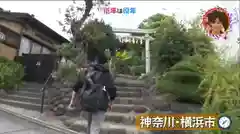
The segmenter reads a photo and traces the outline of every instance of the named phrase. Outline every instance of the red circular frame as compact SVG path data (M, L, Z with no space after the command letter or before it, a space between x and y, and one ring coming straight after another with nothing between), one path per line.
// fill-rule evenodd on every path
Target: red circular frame
M212 12L217 10L218 11L225 12L223 13L227 16L228 20L228 29L225 30L227 31L229 29L230 25L230 17L228 12L226 12L228 11L223 8L219 7L217 7L209 9L207 12L206 11L202 18L202 25L206 31L207 27L208 23L207 25L208 22L204 19L207 19L207 15L210 13L212 13Z

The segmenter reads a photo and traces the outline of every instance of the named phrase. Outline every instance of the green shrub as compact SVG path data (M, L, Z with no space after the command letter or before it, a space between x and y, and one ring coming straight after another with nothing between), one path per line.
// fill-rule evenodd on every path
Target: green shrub
M116 72L122 74L138 75L142 75L140 74L145 73L145 67L144 62L140 57L130 53L132 52L130 51L126 51L127 50L123 51L120 51L116 53L116 63L115 61Z
M200 134L239 134L240 132L240 126L239 128L240 120L240 69L239 65L230 65L232 64L219 59L218 57L212 56L207 58L205 62L206 66L204 70L204 75L203 80L199 86L200 90L206 91L204 104L203 107L203 113L217 113L221 115L226 115L231 117L232 121L232 125L230 129L231 130L225 131L218 130L216 131L201 131L197 133Z
M73 64L73 65L64 64L60 64L57 71L56 75L59 80L66 82L71 82L73 83L77 81L80 76L78 76L82 73L77 72L77 66Z
M130 69L128 64L128 60L129 61L131 57L129 55L127 51L120 51L116 53L115 66L115 70L117 73L124 74L130 74Z
M135 76L139 76L144 73L145 73L145 65L139 65L137 66L131 66L130 69L132 75Z
M121 61L123 60L116 59L115 65L116 69L116 73L123 74L130 74L130 69L128 64L126 64L126 61Z
M157 86L160 92L164 92L171 93L175 95L179 101L185 101L195 103L202 103L203 98L200 91L199 92L198 87L199 85L202 80L202 74L199 70L202 64L200 61L201 61L201 57L197 56L193 56L186 59L178 63L168 70L170 71L166 73L161 77L159 79L157 82Z
M24 69L22 65L13 61L7 59L3 57L0 57L0 89L8 90L12 90L17 88L18 87L22 84L22 79L24 76Z
M6 63L10 61L5 57L0 56L0 63Z
M196 84L198 85L201 81L201 76L199 72L193 72L184 70L180 71L182 70L172 70L168 72L164 79L167 80L169 80L175 82L179 82L183 84Z

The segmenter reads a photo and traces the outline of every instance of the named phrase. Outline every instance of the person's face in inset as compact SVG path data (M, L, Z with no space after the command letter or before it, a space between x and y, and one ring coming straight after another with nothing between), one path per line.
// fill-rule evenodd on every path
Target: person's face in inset
M220 22L219 18L216 18L215 22L213 24L211 21L210 25L211 29L211 34L216 35L220 35L223 29L223 25L221 21Z

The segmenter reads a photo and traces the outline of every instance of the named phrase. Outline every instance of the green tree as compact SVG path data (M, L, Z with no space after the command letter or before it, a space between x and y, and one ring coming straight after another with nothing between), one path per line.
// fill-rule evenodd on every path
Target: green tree
M82 35L82 43L88 45L87 47L89 47L88 49L96 48L99 52L103 52L107 49L109 49L113 52L115 52L116 48L119 44L119 42L116 37L116 36L113 31L111 26L104 23L104 21L99 21L95 19L95 20L90 21L81 29Z
M78 29L77 33L72 32L72 22L76 20L77 16L78 12L79 14L83 12L83 8L77 6L71 5L70 7L66 9L64 23L59 22L61 23L59 24L63 27L63 31L67 33L71 33L72 34L71 43L69 44L63 44L58 50L58 55L63 56L66 60L71 61L71 62L73 66L64 65L63 66L58 68L66 71L61 71L60 69L58 74L61 74L61 72L66 72L69 68L69 72L72 69L74 69L73 65L74 66L78 68L85 64L87 59L90 55L94 55L97 51L101 53L102 55L106 55L110 60L114 59L115 52L116 48L117 45L118 47L119 42L116 38L115 34L113 32L112 27L104 23L103 21L89 19L82 27ZM113 68L111 63L110 68L113 73ZM65 78L70 78L69 76ZM66 68L62 67L65 66ZM63 75L58 75L61 76Z
M146 19L145 19L140 23L138 27L142 29L153 29L161 27L161 21L169 17L169 16L162 14L159 13L155 14L151 16Z
M139 24L138 28L141 29L153 29L157 30L162 27L161 22L162 24L162 21L168 18L171 18L171 16L169 16L162 14L158 13L156 14L155 14L151 16L146 19L145 19ZM151 34L152 37L155 37L155 34Z
M151 56L152 64L154 68L153 70L155 75L159 75L157 82L157 86L160 92L167 92L176 95L179 100L198 103L204 100L202 92L198 92L198 87L202 79L202 68L204 68L204 58L211 54L215 53L214 49L214 45L211 43L211 39L206 36L200 25L199 17L195 19L186 27L186 25L182 24L175 19L173 15L160 20L159 24L160 28L156 28L155 38L151 44Z
M188 28L183 24L176 20L174 16L168 16L161 14L155 14L147 19L140 23L139 27L149 29L156 29L155 35L151 35L155 38L151 43L151 54L152 64L157 72L163 72L180 61L186 56L191 56L195 54L205 55L208 53L214 53L214 46L211 42L211 39L207 37L203 31L200 26L200 14L195 19L191 21L190 26Z
M75 47L80 48L79 51L84 51L79 53L82 54L82 57L85 57L83 61L81 62L86 62L86 56L87 51L86 44L82 43L82 41L84 37L81 30L84 23L90 15L91 16L93 15L90 13L92 9L95 5L104 4L105 4L104 0L84 0L85 4L84 6L83 6L75 1L76 0L73 0L73 4L68 7L65 11L64 14L65 17L63 21L59 21L59 23L62 27L63 28L62 30L67 33L70 34L71 38L72 45L75 49Z
M170 16L163 19L160 23L161 27L157 28L157 30L155 34L155 38L151 45L152 63L157 71L159 72L163 72L178 62L183 59L184 56L193 55L194 51L193 46L186 33L187 29L183 25L178 23L176 19L172 16L170 18Z
M202 10L201 10L196 17L196 18L189 22L190 26L187 31L187 35L191 41L194 48L195 53L199 54L203 56L204 56L211 53L211 54L215 53L215 47L213 43L211 38L207 37L202 27L201 26L201 19L204 11Z

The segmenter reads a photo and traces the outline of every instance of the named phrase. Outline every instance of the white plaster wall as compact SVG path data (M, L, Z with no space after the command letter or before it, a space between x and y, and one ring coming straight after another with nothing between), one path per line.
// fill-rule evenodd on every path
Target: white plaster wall
M239 44L238 46L237 40L239 36L240 31L240 25L238 20L237 22L233 23L232 27L232 31L228 33L228 37L227 40L214 40L214 42L222 51L224 48L224 52L223 54L226 59L236 61L238 60L238 55L240 51L239 48ZM235 12L236 17L239 19L239 1L220 1L218 5L223 8L225 8L229 11L228 12ZM238 10L236 10L234 11L234 8Z

